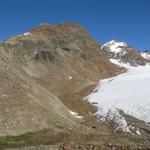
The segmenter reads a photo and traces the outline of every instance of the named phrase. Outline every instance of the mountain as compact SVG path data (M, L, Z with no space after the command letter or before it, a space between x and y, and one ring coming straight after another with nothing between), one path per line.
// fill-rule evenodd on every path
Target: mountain
M82 28L79 24L69 23L65 23L56 26L45 24L40 25L37 27L30 30L23 34L11 38L1 43L0 44L0 60L1 64L0 71L0 79L1 83L0 92L1 97L0 104L0 136L19 136L23 134L27 136L29 132L31 133L38 132L45 135L45 130L48 130L49 135L44 139L48 141L48 136L55 136L59 142L61 136L67 137L72 135L89 134L94 132L91 124L89 112L95 109L92 105L82 100L82 97L92 90L97 83L98 80L107 77L120 73L121 69L110 63L110 61L105 57L103 57L103 53L101 50L101 45L94 40L85 29ZM74 114L78 114L84 117L83 119ZM78 133L81 127L82 131ZM56 138L52 138L53 142ZM90 124L87 126L83 124Z
M150 86L149 78L150 68L148 64L150 59L148 59L149 53L141 53L134 49L128 46L125 42L121 42L113 40L103 45L102 44L102 48L107 54L107 56L112 63L117 65L118 67L122 67L126 69L126 72L117 76L101 80L98 85L91 94L88 95L85 99L96 106L98 110L95 114L101 124L111 126L115 132L123 132L126 134L130 134L140 136L145 136L149 139L150 124L149 112L150 112L149 94L149 90L144 88L145 86L148 87Z
M98 110L94 103L91 103L83 99L88 95L89 95L98 84L99 80L115 76L125 72L127 69L116 65L111 62L112 60L120 59L125 63L129 63L134 66L146 64L146 60L135 50L122 43L121 49L116 52L110 52L110 46L103 46L96 41L86 30L77 23L64 23L58 25L42 24L20 35L12 37L7 40L0 43L0 61L1 65L0 70L0 144L0 149L10 148L25 147L30 150L29 146L33 146L35 150L40 144L45 145L42 149L46 146L58 145L64 143L87 146L90 143L101 148L120 147L124 148L131 147L136 149L138 147L147 147L149 143L147 133L142 136L130 135L125 135L124 132L118 133L114 133L114 130L111 126L111 124L107 125L100 124L94 114ZM123 48L126 54L122 55L122 50ZM143 129L149 131L149 128ZM140 120L138 124L142 124Z
M107 52L107 56L111 59L115 59L120 60L120 62L128 63L133 66L144 65L146 61L144 59L136 49L132 48L125 43L126 42L121 42L114 40L113 40L109 42L103 45L102 44L102 49L103 49Z
M141 52L141 56L145 58L146 60L150 61L150 52Z

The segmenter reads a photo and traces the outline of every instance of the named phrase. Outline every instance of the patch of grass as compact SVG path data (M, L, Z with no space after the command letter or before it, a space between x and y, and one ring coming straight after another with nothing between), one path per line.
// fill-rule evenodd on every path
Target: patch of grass
M55 136L50 135L50 130L42 130L44 131L32 132L31 132L17 136L10 136L0 137L0 150L3 150L7 148L14 148L24 146L38 145L41 144L51 144L55 142L56 140Z

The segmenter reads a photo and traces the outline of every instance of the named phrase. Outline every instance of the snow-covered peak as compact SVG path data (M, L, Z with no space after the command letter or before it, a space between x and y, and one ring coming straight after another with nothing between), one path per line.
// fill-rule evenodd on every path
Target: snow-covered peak
M111 41L104 44L104 46L111 47L111 46L122 47L128 47L128 45L124 42L117 41L115 40L111 40Z
M148 60L150 60L150 52L143 52L142 51L141 56Z
M146 61L136 49L131 47L127 45L127 43L114 40L111 41L105 44L101 47L102 49L106 54L109 58L110 59L116 59L120 61L121 62L128 63L132 66L145 65Z
M105 47L109 48L111 52L118 53L122 52L122 47L128 47L128 46L125 42L121 42L114 40L111 41L103 45L103 47Z

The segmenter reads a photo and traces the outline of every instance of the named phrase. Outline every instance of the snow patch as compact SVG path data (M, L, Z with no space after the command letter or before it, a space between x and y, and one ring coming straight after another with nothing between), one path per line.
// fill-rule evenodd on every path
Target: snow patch
M69 75L68 77L70 81L71 79L72 81L73 77Z
M32 35L31 32L27 32L23 34L25 36Z
M75 112L71 111L69 111L71 115L75 116L77 118L82 119L83 117L84 116L79 116L79 114Z
M121 62L121 60L115 59L109 59L111 63L112 63L118 66L123 67L127 69L134 68L133 66L132 66L128 63Z
M141 134L139 130L140 129L137 129L136 134L141 135Z

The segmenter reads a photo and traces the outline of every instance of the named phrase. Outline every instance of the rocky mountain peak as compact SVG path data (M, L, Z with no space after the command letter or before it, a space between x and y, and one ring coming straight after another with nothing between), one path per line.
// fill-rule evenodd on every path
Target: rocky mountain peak
M66 31L69 32L70 30L70 32L74 30L81 30L81 28L80 24L76 23L64 23L56 25L49 24L45 23L43 23L36 27L31 29L29 32L33 34L43 33L44 34L52 34L52 33L54 34Z
M135 48L129 47L127 43L118 41L117 40L113 40L103 45L102 48L103 49L107 52L109 58L112 59L116 59L120 61L125 63L129 63L131 65L135 66L140 65L144 65L145 63L145 61L143 57L141 57L140 53Z

